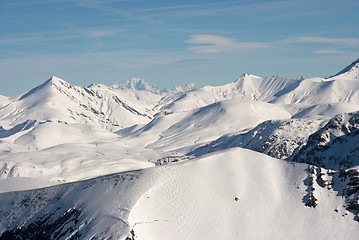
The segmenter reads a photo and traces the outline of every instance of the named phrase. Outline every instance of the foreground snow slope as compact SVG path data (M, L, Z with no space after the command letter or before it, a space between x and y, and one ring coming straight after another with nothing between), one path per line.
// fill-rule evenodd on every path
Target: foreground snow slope
M197 160L176 164L101 177L95 179L43 189L22 192L6 193L0 195L0 210L2 217L0 221L0 239L12 239L17 233L30 239L37 239L41 236L50 238L67 239L71 237L75 239L124 239L128 236L135 240L166 239L325 239L355 239L359 232L358 223L353 220L353 216L343 208L344 201L335 190L320 187L315 180L312 186L316 189L314 194L318 200L315 208L304 206L310 187L308 170L310 165L302 164L294 164L274 159L265 155L247 150L237 148L203 157Z

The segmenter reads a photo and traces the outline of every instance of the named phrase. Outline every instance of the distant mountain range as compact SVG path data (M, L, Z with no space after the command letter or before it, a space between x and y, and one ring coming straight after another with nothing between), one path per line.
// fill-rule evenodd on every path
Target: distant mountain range
M197 87L193 84L168 90L154 87L138 77L110 87L100 84L94 84L87 87L74 86L58 77L52 77L41 85L15 97L0 96L0 196L0 239L218 239L354 239L359 233L359 59L331 77L291 79L277 76L261 77L244 73L236 81L220 86Z

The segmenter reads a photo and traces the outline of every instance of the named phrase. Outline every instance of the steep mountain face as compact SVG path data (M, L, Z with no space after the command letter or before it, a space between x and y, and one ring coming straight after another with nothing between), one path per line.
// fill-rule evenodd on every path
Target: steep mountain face
M316 132L309 136L308 140L304 146L293 156L291 158L292 161L309 163L329 169L334 169L338 170L351 168L359 165L359 111L356 112L340 114L331 119L325 126Z
M240 147L253 150L270 156L279 159L286 159L291 156L294 152L306 142L309 135L317 131L326 121L322 120L308 119L292 119L288 120L269 120L261 123L249 131L245 133L225 135L216 140L198 148L187 154L198 156L212 152L220 151L229 148Z
M18 97L0 97L0 215L0 239L112 239L138 240L143 239L266 239L270 238L281 239L353 239L358 235L359 207L359 84L358 60L332 77L291 79L279 77L262 77L246 74L233 82L222 86L180 87L170 91L160 90L141 79L132 79L124 84L109 87L99 84L83 87L74 86L56 77Z

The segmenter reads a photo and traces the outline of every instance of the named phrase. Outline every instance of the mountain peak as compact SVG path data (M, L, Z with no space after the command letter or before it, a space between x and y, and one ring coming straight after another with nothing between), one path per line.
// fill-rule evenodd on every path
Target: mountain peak
M55 83L58 82L65 82L65 81L58 77L54 76L51 77L46 81Z
M157 94L159 94L167 91L164 89L159 89L155 86L148 83L142 78L131 78L131 79L122 84L116 84L112 86L113 88L118 89L124 89L122 90L130 89L142 91L146 91L151 92Z
M53 76L47 80L43 85L58 85L56 86L62 85L66 86L70 85L69 83L62 79L58 77L54 76Z
M253 74L245 73L243 74L238 78L240 79L244 79L249 77L254 78L260 78L260 77Z
M56 88L59 88L61 85L67 88L68 88L72 85L67 82L55 76L53 76L40 85L32 89L23 95L20 99L21 100L25 99L26 98L35 93L37 93L40 91L47 92L49 92L48 93L52 91L52 86L56 86ZM44 91L44 89L48 89L46 90Z
M332 76L329 78L337 77L345 79L359 79L359 58L333 76Z

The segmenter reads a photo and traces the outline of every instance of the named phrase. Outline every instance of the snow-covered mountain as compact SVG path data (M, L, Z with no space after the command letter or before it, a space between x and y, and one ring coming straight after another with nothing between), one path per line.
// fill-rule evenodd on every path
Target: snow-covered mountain
M139 78L109 87L101 84L94 84L87 87L74 86L55 76L29 91L16 97L0 96L0 212L4 217L0 221L0 239L13 239L17 236L28 239L38 239L41 234L47 239L175 239L269 239L301 239L305 238L352 239L359 234L357 225L359 221L359 121L359 69L357 60L336 74L327 78L305 78L291 79L275 76L265 78L245 73L235 81L221 86L207 86L195 88L193 84L168 91L161 90Z
M155 86L151 85L144 81L144 79L140 78L133 78L129 80L122 84L114 84L112 87L116 89L121 89L125 90L129 89L141 91L145 91L150 92L155 94L159 94L168 91L165 89L159 89Z
M0 211L2 216L0 223L1 239L15 239L19 236L28 239L199 239L312 239L356 239L358 232L358 223L352 220L354 216L343 207L344 201L334 188L329 189L317 183L316 175L312 176L306 164L292 164L244 149L235 149L183 163L99 177L94 179L37 190L1 194ZM313 195L317 199L315 208L306 207L305 203L314 187Z
M87 123L91 124L95 123L106 128L126 127L131 125L135 122L146 123L152 118L153 112L151 111L152 105L146 101L142 101L134 96L121 94L103 85L92 85L87 88L73 86L63 80L56 77L52 77L40 86L36 87L2 108L0 113L3 121L13 124L19 124L28 120L49 121L58 120L69 123ZM157 96L152 94L151 99Z

